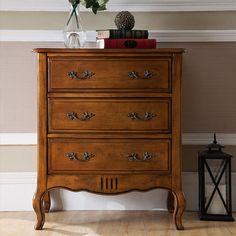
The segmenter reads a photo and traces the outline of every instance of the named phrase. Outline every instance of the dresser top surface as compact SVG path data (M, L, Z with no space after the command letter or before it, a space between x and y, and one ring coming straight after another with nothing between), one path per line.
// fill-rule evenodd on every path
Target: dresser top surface
M59 48L36 48L32 50L34 51L32 52L43 53L100 53L104 54L114 53L121 53L123 54L136 53L140 54L145 53L183 53L185 49L181 48L166 48L146 49L107 49L87 48L79 49Z

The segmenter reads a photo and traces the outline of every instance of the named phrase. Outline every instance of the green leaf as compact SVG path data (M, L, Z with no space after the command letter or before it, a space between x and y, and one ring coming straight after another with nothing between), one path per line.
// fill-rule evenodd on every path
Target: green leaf
M98 9L94 7L92 7L92 10L94 14L97 14L97 11Z
M80 0L80 3L85 6L86 4L86 0Z
M80 0L69 0L69 1L72 5L77 4L81 3L80 2Z
M101 5L101 7L100 5L98 9L96 10L101 11L102 11L107 9L105 5Z
M105 0L101 1L98 1L103 3L100 3L100 5L98 9L98 11L102 11L108 9L106 7L106 3L110 0Z
M92 10L94 14L96 14L99 7L99 3L97 2L95 2L92 7Z
M106 5L107 4L109 0L103 0L103 3L99 5Z
M87 0L86 3L86 8L91 8L94 4L95 2L96 4L96 0Z
M97 11L101 11L106 10L106 3L110 0L68 0L74 2L74 1L78 1L87 8L91 8L92 12L95 14L97 14Z

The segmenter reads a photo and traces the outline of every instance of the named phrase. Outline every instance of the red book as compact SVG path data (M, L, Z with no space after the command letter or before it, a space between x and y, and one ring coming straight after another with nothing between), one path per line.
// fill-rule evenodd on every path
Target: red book
M126 39L121 39L123 38L116 39L104 38L106 39L101 39L97 40L97 46L100 48L123 48L146 49L151 49L156 48L156 39L132 39L134 38Z

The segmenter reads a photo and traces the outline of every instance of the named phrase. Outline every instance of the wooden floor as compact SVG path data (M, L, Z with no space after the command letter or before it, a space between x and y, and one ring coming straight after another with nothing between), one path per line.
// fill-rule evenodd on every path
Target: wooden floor
M188 212L184 213L184 221L185 231L177 231L173 224L171 215L167 212L153 211L67 211L65 212L53 212L46 214L46 222L42 231L36 231L33 229L34 223L34 212L0 212L0 236L22 236L41 235L45 236L49 235L90 236L170 236L229 236L233 235L236 236L236 222L226 222L200 221L196 212ZM236 212L233 217L236 219Z

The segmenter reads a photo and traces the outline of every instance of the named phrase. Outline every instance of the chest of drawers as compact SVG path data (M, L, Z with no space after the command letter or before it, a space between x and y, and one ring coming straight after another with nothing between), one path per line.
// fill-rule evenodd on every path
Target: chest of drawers
M45 217L43 213L49 211L50 205L50 190L54 188L64 188L74 191L84 190L96 193L109 194L118 194L134 190L145 191L156 188L162 188L168 190L168 197L167 206L169 211L173 211L173 218L177 229L183 229L182 216L185 206L185 200L181 185L181 143L180 110L182 49L125 50L77 49L34 49L38 54L38 136L37 187L33 200L33 205L36 215L36 222L35 229L42 229Z

